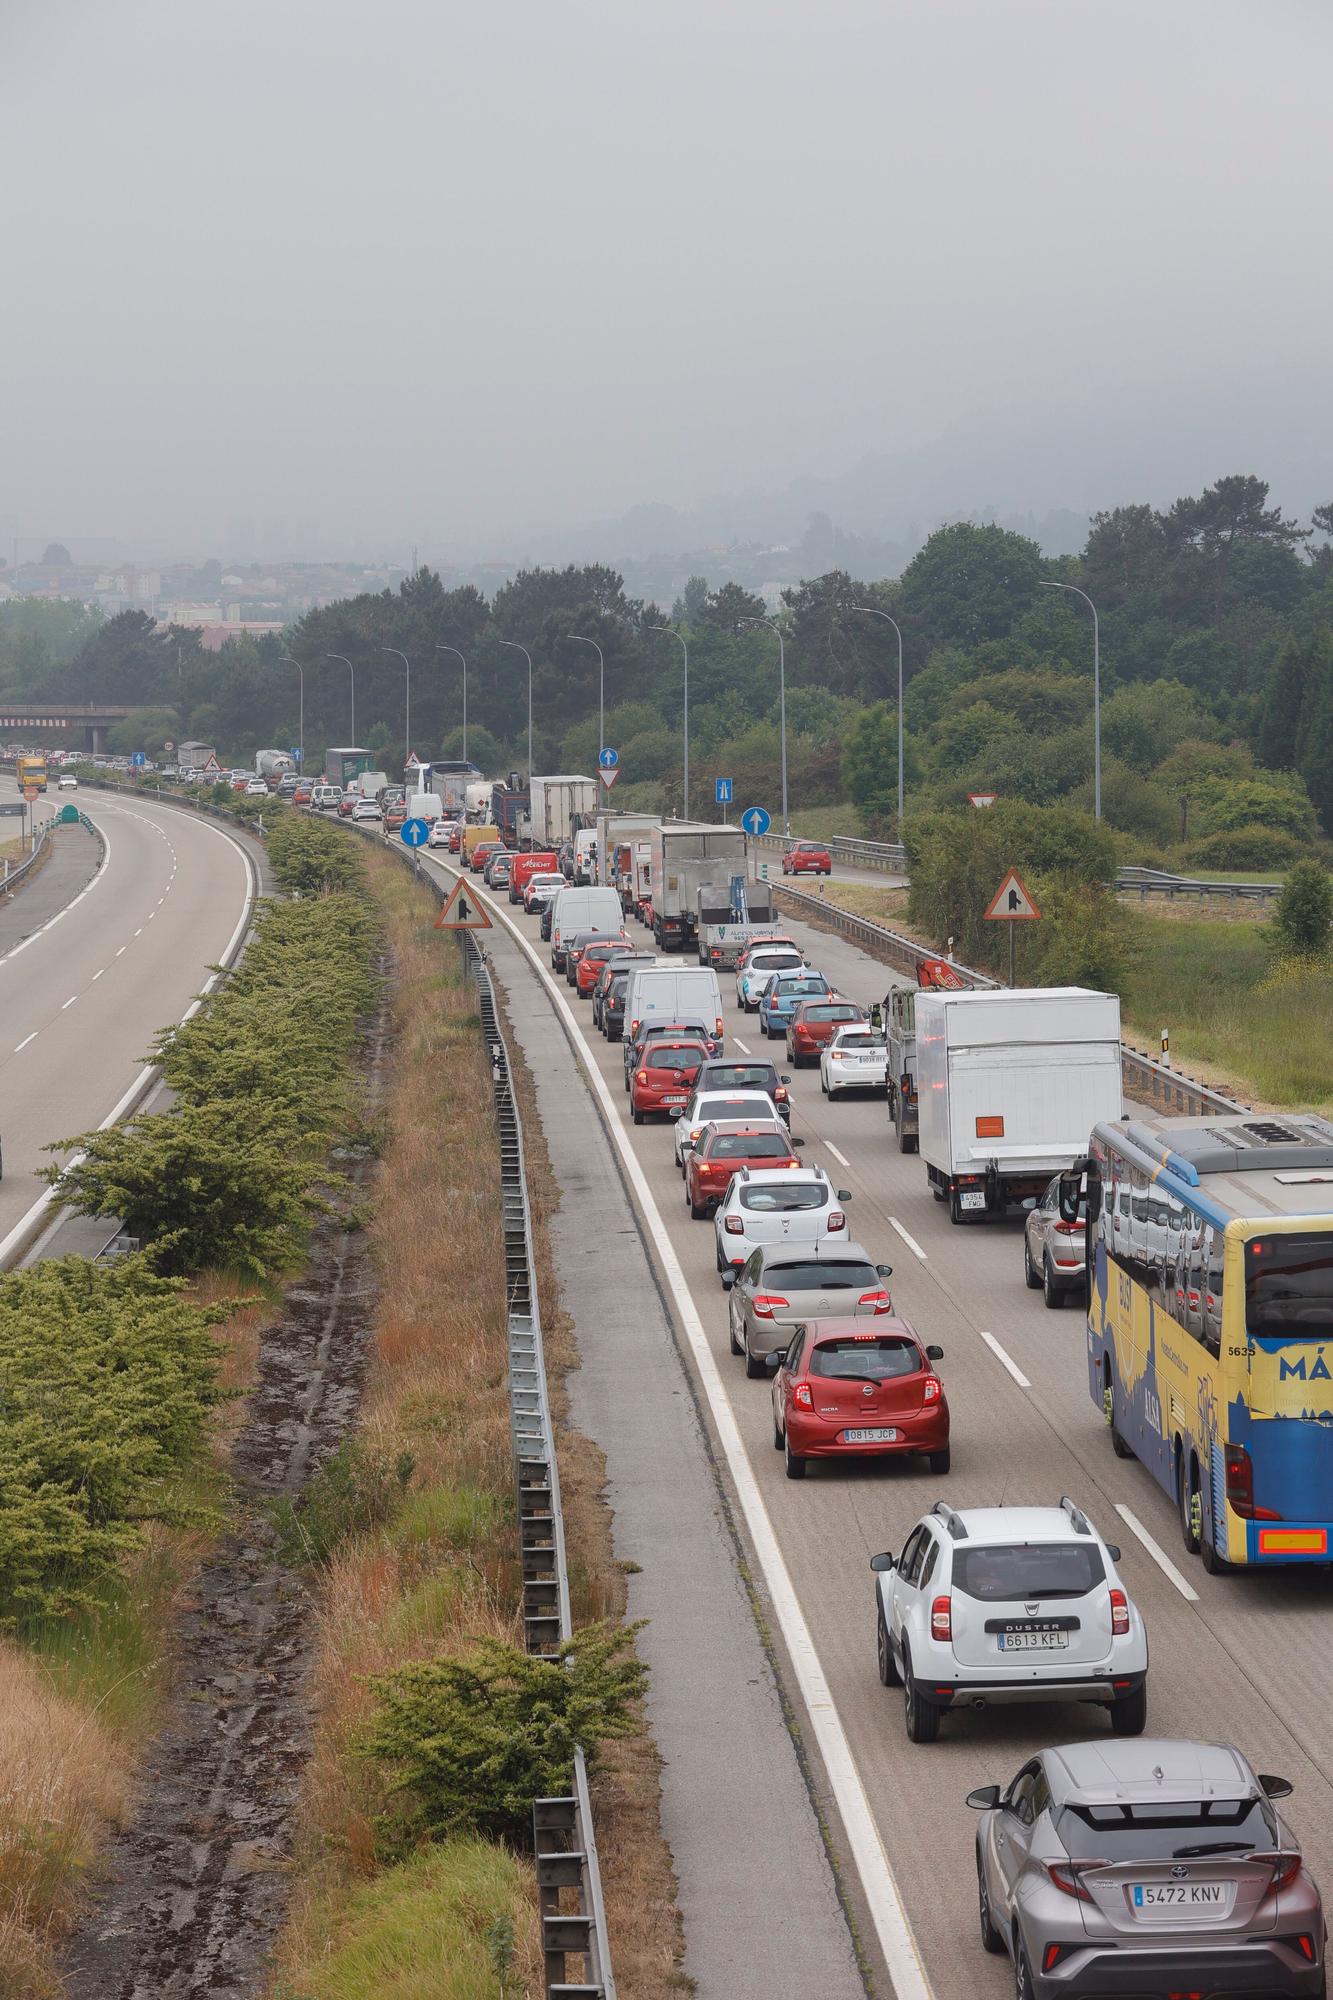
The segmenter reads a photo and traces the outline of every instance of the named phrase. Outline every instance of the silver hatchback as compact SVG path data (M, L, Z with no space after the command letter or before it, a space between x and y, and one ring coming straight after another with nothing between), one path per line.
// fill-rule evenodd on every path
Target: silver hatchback
M862 1245L827 1235L818 1241L794 1245L775 1242L757 1245L739 1270L732 1266L721 1272L723 1286L729 1293L729 1341L731 1353L744 1356L747 1376L758 1379L766 1374L766 1356L789 1347L796 1326L812 1319L852 1318L873 1321L892 1315L892 1301L885 1282L893 1273L888 1265L876 1265Z
M1113 1996L1325 1996L1324 1921L1319 1891L1304 1865L1297 1840L1273 1804L1293 1790L1285 1779L1256 1775L1241 1753L1229 1745L1142 1738L1092 1741L1047 1750L1025 1763L1005 1791L991 1784L970 1794L967 1803L982 1814L976 1844L981 1940L986 1952L1010 1954L1018 2000L1090 2000Z
M1062 1220L1059 1207L1059 1176L1052 1180L1041 1197L1028 1204L1024 1228L1024 1276L1029 1289L1042 1289L1045 1305L1052 1310L1060 1306L1066 1297L1084 1294L1086 1283L1085 1241L1086 1193L1080 1195L1079 1220L1073 1223Z

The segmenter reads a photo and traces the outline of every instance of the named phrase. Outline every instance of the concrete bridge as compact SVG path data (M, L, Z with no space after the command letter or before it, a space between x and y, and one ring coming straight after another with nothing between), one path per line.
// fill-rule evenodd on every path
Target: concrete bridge
M52 731L83 732L83 748L94 753L104 752L106 731L131 713L128 707L109 704L48 704L28 705L7 703L0 697L0 738L14 736L26 743L43 742Z

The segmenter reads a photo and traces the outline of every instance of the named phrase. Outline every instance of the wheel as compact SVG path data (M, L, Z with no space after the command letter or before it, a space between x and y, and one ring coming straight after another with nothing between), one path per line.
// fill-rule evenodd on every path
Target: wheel
M637 1126L641 1126L644 1122L644 1113L636 1107L632 1107L632 1121Z
M795 1455L792 1451L789 1438L784 1433L784 1463L787 1478L792 1480L803 1479L806 1475L808 1461L803 1457Z
M1021 1938L1015 1940L1014 1970L1015 1980L1015 2000L1033 2000L1033 1988L1030 1968L1026 1951Z
M1042 1282L1043 1300L1046 1307L1051 1310L1059 1309L1063 1301L1063 1291L1056 1285L1051 1267L1049 1257L1043 1256Z
M748 1333L742 1333L746 1377L750 1379L759 1379L766 1373L763 1360L751 1354L748 1344Z
M936 1740L939 1732L941 1711L938 1705L922 1698L918 1693L911 1669L910 1654L904 1649L902 1676L904 1691L906 1733L910 1741L916 1744L929 1744Z
M821 1063L820 1078L820 1084L821 1092L827 1097L830 1095L827 1081Z
M918 1135L905 1133L899 1129L899 1145L901 1153L909 1155L917 1153L919 1144Z
M1133 1457L1134 1453L1116 1427L1114 1419L1114 1395L1109 1360L1104 1363L1104 1388L1103 1397L1104 1411L1110 1434L1113 1451L1118 1458L1129 1459Z
M1030 1241L1025 1230L1024 1251L1024 1273L1025 1283L1028 1289L1040 1289L1042 1282L1041 1278L1036 1271L1032 1262Z
M1118 1736L1137 1736L1143 1733L1147 1720L1147 1702L1146 1681L1137 1690L1112 1702L1109 1707L1112 1732Z
M774 1413L772 1426L773 1432L772 1440L774 1449L780 1451L784 1450L784 1441L783 1434L777 1423L776 1413Z
M1183 1449L1178 1479L1178 1497L1183 1543L1188 1553L1194 1555L1200 1553L1201 1503L1192 1467Z
M734 1316L729 1314L728 1323L729 1351L736 1356L741 1356L744 1352L742 1344L736 1335Z
M926 1454L928 1470L932 1475L943 1476L949 1472L951 1461L951 1450L947 1445L943 1450Z
M1205 1514L1202 1524L1200 1548L1201 1561L1205 1572L1211 1575L1225 1574L1233 1566L1220 1555L1215 1545L1211 1531L1211 1524Z
M977 1862L980 1937L983 1950L992 1955L1001 1954L1004 1950L1003 1936L996 1928L991 1917L988 1890L980 1854L978 1849Z
M890 1688L900 1685L900 1678L893 1655L887 1626L881 1605L877 1610L877 1658L879 1677L882 1685Z
M696 1205L690 1196L687 1189L686 1199L692 1219L699 1220L707 1218L709 1213L709 1205L706 1201L703 1205Z

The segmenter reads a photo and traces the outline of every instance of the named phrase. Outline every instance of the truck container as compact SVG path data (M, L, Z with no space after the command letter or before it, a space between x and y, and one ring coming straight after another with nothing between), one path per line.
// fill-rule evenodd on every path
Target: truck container
M1086 1134L1098 1123L1119 1119L1122 1109L1119 1004L1117 995L1073 987L952 991L920 989L914 996L915 1053L919 1109L919 1148L933 1193L948 1204L952 1222L1002 1214L1008 1206L1042 1194L1051 1178L1087 1152Z
M500 839L499 829L490 823L485 825L469 825L464 829L462 841L462 854L469 863L476 848L483 843L494 842Z
M651 897L651 843L649 839L638 838L618 843L613 851L611 867L613 885L617 890L625 913L633 912L642 919Z
M255 752L255 773L273 787L285 776L296 772L296 761L289 753L276 749L260 749Z
M467 816L479 821L489 819L492 791L492 781L480 777L466 782L464 789L464 806Z
M919 1125L918 1087L916 1069L915 1016L916 988L900 985L889 989L880 1009L887 1051L886 1093L889 1115L895 1130L900 1151L905 1154L918 1151ZM917 963L917 981L920 988L966 990L970 983L950 960L939 958L925 958Z
M735 971L742 950L762 937L780 935L781 929L773 907L769 885L739 878L739 891L735 881L726 884L706 883L698 890L696 928L698 962L721 971Z
M653 935L661 950L681 949L694 944L697 938L699 890L707 884L724 885L728 901L731 878L746 873L746 838L741 828L698 822L670 821L661 823L650 831L650 883Z
M430 787L439 795L444 803L446 816L460 818L465 814L468 784L481 780L482 774L476 765L466 760L434 760L428 767Z
M616 850L624 843L636 840L645 840L653 828L661 823L660 815L643 812L618 811L604 805L594 815L598 869L597 880L603 886L618 886L614 879Z
M324 772L326 782L341 787L344 791L350 788L353 781L370 768L374 755L369 749L356 747L338 747L327 749L325 757Z
M559 849L564 842L571 841L577 828L586 824L595 808L598 783L597 779L579 775L558 774L545 776L534 775L531 781L530 834L533 846Z
M16 782L21 793L26 789L44 793L47 789L47 760L44 752L20 753L16 760Z
M528 818L530 797L526 783L514 783L517 774L512 774L508 783L497 782L492 786L489 817L493 823L500 827L502 836L511 848L517 848L521 843L521 835Z

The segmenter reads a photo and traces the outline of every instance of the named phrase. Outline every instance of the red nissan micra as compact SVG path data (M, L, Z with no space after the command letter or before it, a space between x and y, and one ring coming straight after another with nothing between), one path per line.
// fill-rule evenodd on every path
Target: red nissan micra
M700 1065L708 1053L702 1040L666 1040L650 1042L632 1073L630 1087L632 1121L640 1126L647 1115L678 1113L687 1102Z
M924 1345L908 1321L897 1314L863 1330L844 1319L813 1319L797 1327L788 1348L768 1356L766 1365L773 1375L773 1443L785 1453L787 1477L803 1478L809 1459L924 1454L931 1474L947 1473L950 1465L949 1414L943 1384L932 1364L944 1357L942 1347Z

